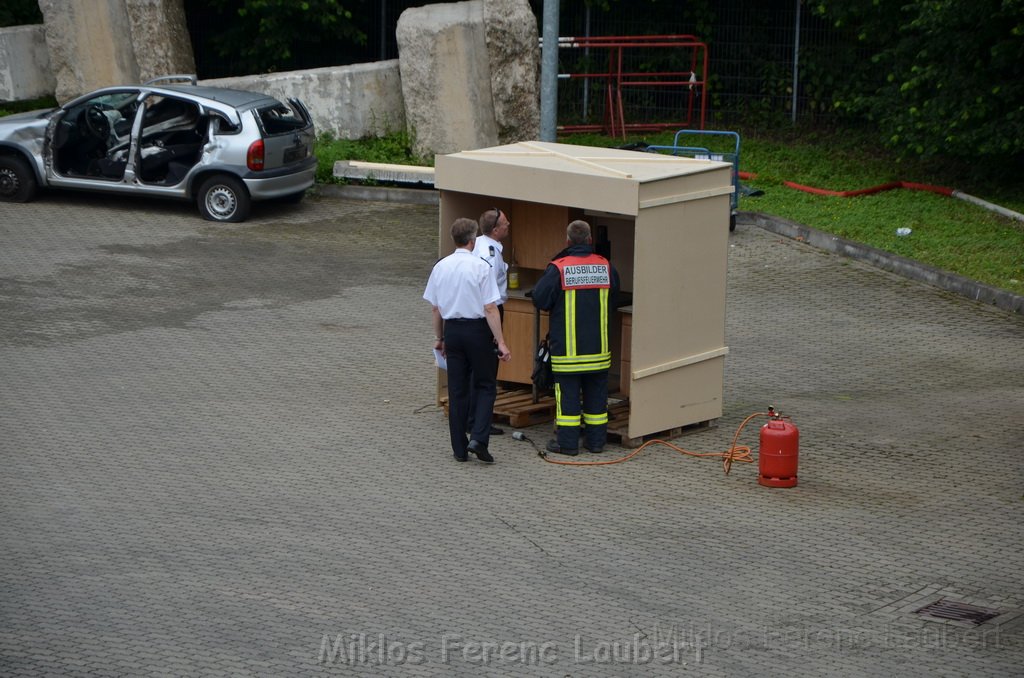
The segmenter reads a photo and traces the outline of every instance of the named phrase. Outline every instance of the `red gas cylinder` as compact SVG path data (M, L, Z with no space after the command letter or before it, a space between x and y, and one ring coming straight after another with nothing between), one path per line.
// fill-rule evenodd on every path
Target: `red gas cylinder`
M758 482L762 485L772 487L792 487L797 485L799 431L792 423L784 420L770 409L771 420L761 428L760 437Z

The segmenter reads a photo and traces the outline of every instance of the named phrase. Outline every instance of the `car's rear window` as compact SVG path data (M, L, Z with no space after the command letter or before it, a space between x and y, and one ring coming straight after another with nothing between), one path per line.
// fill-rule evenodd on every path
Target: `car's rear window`
M309 124L301 110L290 102L286 104L279 102L275 105L261 108L255 111L264 132L267 136L291 132L304 128Z

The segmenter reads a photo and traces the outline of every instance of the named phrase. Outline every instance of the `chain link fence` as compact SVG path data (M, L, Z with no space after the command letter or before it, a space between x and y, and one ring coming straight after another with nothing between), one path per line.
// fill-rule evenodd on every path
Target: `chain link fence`
M855 41L795 0L725 0L702 2L629 2L612 2L609 11L592 8L583 0L560 1L560 36L692 35L708 45L708 80L706 90L709 127L799 120L828 124L834 116L831 105L833 89L842 79L838 65L859 57ZM638 123L679 118L687 97L686 85L678 88L636 89L624 93L625 117ZM601 92L585 91L581 83L568 88L564 79L559 84L559 124L566 120L592 122L604 115ZM642 72L689 70L684 53L652 49L630 51L623 68ZM563 49L558 67L561 73L608 68L597 60L606 55L589 54L582 58ZM543 0L532 1L537 16L542 16Z
M832 90L841 84L842 65L861 56L855 40L814 14L798 0L702 0L691 2L658 2L654 0L609 0L607 10L591 6L584 0L560 0L560 36L692 35L708 45L707 128L720 128L738 124L779 123L796 120L826 125L832 121ZM353 7L353 19L366 38L363 44L340 40L312 54L295 54L292 69L359 63L398 58L395 29L398 18L406 8L431 4L418 0L367 0ZM185 0L186 12L200 78L244 74L242 60L218 54L214 43L222 17L218 17L204 0ZM630 122L665 122L679 119L689 101L686 85L676 87L632 88L623 92L623 117ZM599 79L560 80L558 124L600 123L606 116L604 83ZM690 71L689 56L671 50L652 48L624 53L624 68L637 72ZM559 73L607 72L607 52L560 49ZM538 21L538 33L543 13L543 0L529 0Z

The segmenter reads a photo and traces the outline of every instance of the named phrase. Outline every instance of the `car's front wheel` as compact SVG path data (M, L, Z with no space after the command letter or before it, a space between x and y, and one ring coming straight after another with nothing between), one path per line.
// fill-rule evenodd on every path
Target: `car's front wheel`
M9 202L28 202L34 197L37 189L37 183L35 175L25 161L16 156L5 155L0 157L0 201Z
M206 179L201 185L197 195L197 205L202 216L207 220L225 222L242 222L248 217L251 206L251 199L245 186L238 178L225 174L219 174Z

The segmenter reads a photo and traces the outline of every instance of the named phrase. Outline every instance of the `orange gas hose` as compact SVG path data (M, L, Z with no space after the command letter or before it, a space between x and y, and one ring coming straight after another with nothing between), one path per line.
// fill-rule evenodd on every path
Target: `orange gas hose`
M663 440L653 439L645 443L625 456L617 459L597 461L565 461L548 458L546 451L538 450L539 456L548 463L567 466L603 466L621 463L634 457L651 445L658 444L666 446L682 454L700 458L705 458L709 457L722 459L724 472L728 475L731 469L732 463L754 463L751 447L744 445L735 445L740 433L749 421L760 416L771 416L767 413L753 413L746 418L736 430L730 448L723 452L700 452L690 451Z

